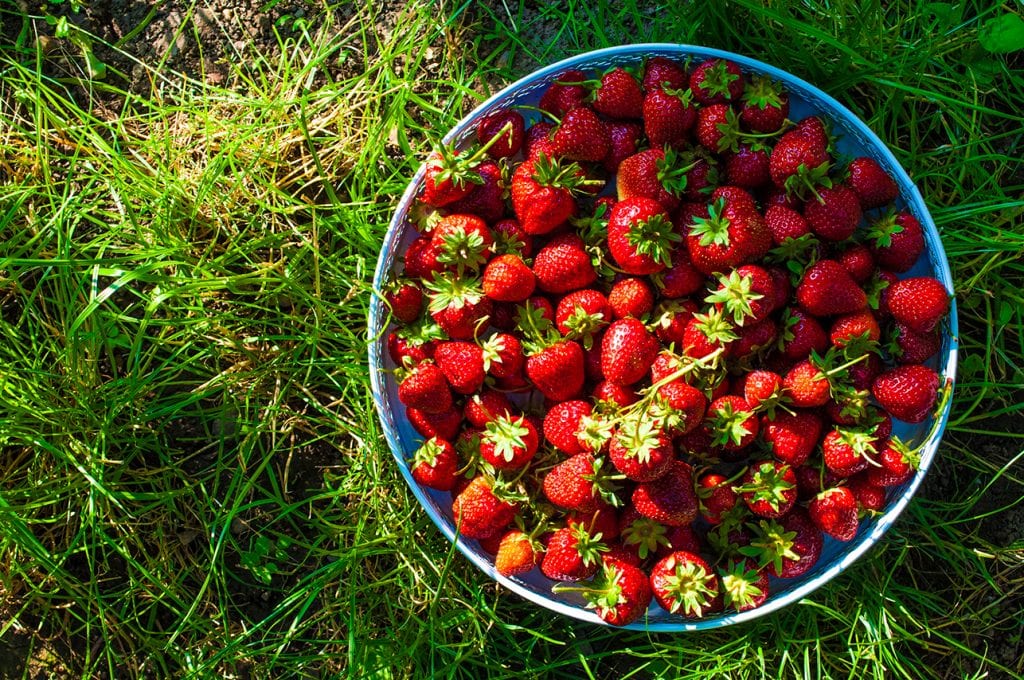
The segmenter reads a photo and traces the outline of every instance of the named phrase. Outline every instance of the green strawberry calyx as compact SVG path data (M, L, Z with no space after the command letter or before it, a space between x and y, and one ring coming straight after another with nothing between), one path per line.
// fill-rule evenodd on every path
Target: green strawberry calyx
M690 234L699 237L699 244L704 248L712 245L727 248L731 241L729 228L731 220L721 215L725 205L725 199L721 198L708 207L709 217L705 218L701 216L694 218L694 223L690 229Z
M777 467L772 462L763 462L754 469L750 482L733 488L737 493L749 494L752 502L757 503L766 503L774 510L778 510L782 503L786 502L788 493L795 487L794 483L784 478L789 468L788 464Z
M752 433L744 424L754 415L751 411L743 410L736 410L731 402L726 402L712 411L708 417L714 436L712 442L713 446L724 446L730 444L737 446L741 444L745 438Z
M737 326L742 325L745 320L754 315L751 302L762 299L762 294L753 292L751 288L753 277L749 275L741 275L735 268L728 275L724 275L719 278L719 288L705 298L705 302L713 304L719 303L723 305L726 312L732 315L733 321Z
M752 607L760 597L764 594L761 588L756 585L759 580L759 572L745 560L739 560L726 567L721 574L721 579L724 603L739 611Z
M676 231L672 221L662 214L657 213L644 220L639 220L632 223L627 233L627 241L637 254L647 256L667 267L672 267L671 256L675 243L681 242L681 237Z
M783 566L783 560L800 561L800 555L793 550L797 533L796 531L786 531L782 525L773 520L762 520L757 524L750 527L755 532L755 537L748 546L741 548L739 552L744 555L756 559L760 568L771 565L777 574L782 572Z
M690 560L678 560L674 559L674 564L666 565L674 570L664 581L663 588L671 605L670 612L674 614L681 612L685 615L693 617L701 617L704 610L717 594L717 577L699 564Z
M498 416L485 425L484 438L494 446L495 455L507 462L512 462L516 456L527 449L524 437L528 436L530 431L524 424L524 416L519 416L515 419L505 416Z

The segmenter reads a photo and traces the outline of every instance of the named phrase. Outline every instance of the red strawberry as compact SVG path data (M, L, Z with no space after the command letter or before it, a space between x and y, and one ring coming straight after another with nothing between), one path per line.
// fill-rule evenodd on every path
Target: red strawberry
M560 118L571 109L583 105L588 91L586 85L588 79L586 75L580 71L574 69L566 71L559 75L553 83L546 89L539 102L539 108L552 114L556 117Z
M876 268L876 261L870 250L862 244L854 244L837 254L835 258L858 284L864 284L871 278Z
M640 196L658 201L667 212L677 207L686 185L686 174L693 168L686 163L686 159L671 149L652 148L629 156L620 163L616 180L617 194L619 200Z
M905 324L909 329L921 334L931 332L950 309L950 297L945 287L938 279L926 276L903 279L891 285L888 290L887 303L889 312L897 322Z
M480 453L483 459L498 469L520 470L528 465L536 453L539 442L539 437L536 428L529 418L522 416L512 416L502 415L495 418L485 426L480 442Z
M682 64L678 63L667 57L656 56L646 60L642 84L644 91L649 92L659 88L682 89L688 87L689 78Z
M482 182L474 186L471 192L464 197L448 205L446 209L454 213L463 213L475 215L490 223L498 221L505 215L506 209L505 200L508 193L508 181L505 170L497 163L493 161L485 161L480 163L476 170Z
M417 331L409 332L414 327L407 327L389 333L387 341L388 353L393 362L399 366L410 367L424 360L432 357L436 344L434 340L424 336L423 333Z
M940 383L939 375L927 366L918 364L899 366L884 372L875 379L871 389L873 395L880 405L896 418L909 423L919 423L927 419L936 402Z
M451 441L457 436L462 425L462 415L459 410L454 407L440 413L427 413L417 408L406 408L406 414L411 424L418 434L427 439L435 437Z
M786 358L796 360L806 358L812 351L824 352L829 343L828 335L817 320L800 309L792 308L784 311L781 322L781 331L779 339L779 347L782 353Z
M858 197L862 208L867 209L880 207L892 202L898 197L899 191L898 186L895 181L872 157L858 157L849 162L847 170L849 174L847 183Z
M416 365L398 385L398 398L405 406L419 409L427 413L436 414L445 412L452 407L452 397L450 388L441 369L432 361L426 360Z
M867 309L838 317L833 321L830 332L830 340L833 345L840 348L846 347L853 342L867 341L872 343L880 341L881 332L878 322L874 315Z
M763 369L755 369L744 375L741 381L742 391L741 395L750 408L759 412L768 411L774 412L782 397L782 379L780 375L772 371Z
M560 508L583 513L593 512L598 509L600 501L617 503L614 493L617 489L610 476L604 469L604 459L595 457L590 452L583 452L575 455L559 463L544 475L542 486L545 496L551 503Z
M769 593L769 578L766 570L758 568L756 564L749 560L732 560L721 570L721 587L724 604L740 612L756 608L767 600Z
M650 574L651 589L658 604L672 614L679 614L687 618L700 618L711 611L719 596L719 584L718 577L705 560L693 553L682 551L677 551L663 558L652 567Z
M567 112L553 131L551 139L553 156L578 161L601 162L610 152L611 141L606 126L589 107L577 107Z
M553 405L548 411L543 420L543 431L545 439L560 451L571 456L583 452L584 448L577 435L581 432L583 419L590 416L593 410L590 404L581 400L569 400Z
M445 264L438 261L439 250L434 244L431 236L426 234L418 237L410 243L404 255L404 274L411 279L429 280L436 274L445 270Z
M461 271L467 270L476 271L486 262L494 242L493 235L485 221L476 215L464 214L453 214L440 218L431 233L432 242L438 253L438 261L446 265L451 269Z
M820 317L846 314L867 308L867 296L840 263L833 260L821 260L808 269L797 288L796 297L801 306L812 315Z
M482 283L484 292L491 300L509 302L521 302L533 294L536 284L536 280L533 272L518 255L511 254L497 255L488 262L484 270Z
M874 459L876 452L876 438L862 429L858 428L844 428L836 427L827 433L822 442L822 457L826 467L832 474L839 478L849 477L867 468Z
M880 512L885 507L886 497L886 488L872 483L868 476L871 474L871 469L847 479L846 485L854 495L860 512Z
M661 342L666 345L674 344L677 348L683 346L686 325L698 308L696 304L691 300L663 299L652 313L652 325L655 333Z
M493 389L486 388L480 392L471 396L465 403L463 409L463 416L470 425L479 428L483 428L490 422L499 417L510 416L515 410L505 394Z
M893 332L893 342L892 351L899 364L918 364L923 363L937 353L941 347L941 339L937 329L927 333L917 333L902 323L896 323Z
M701 289L705 282L705 275L694 266L685 244L680 244L673 252L671 256L671 266L656 275L652 276L662 298L681 298L689 296Z
M623 546L632 551L638 558L638 562L656 554L660 551L669 549L671 542L670 531L678 527L669 527L654 520L640 514L633 505L629 505L619 516L619 533ZM687 526L677 528L691 529Z
M708 105L726 102L738 101L744 93L745 81L738 66L735 62L714 58L700 63L693 71L690 76L689 84L694 96L701 104Z
M628 274L643 275L660 271L671 265L672 245L680 239L667 212L657 200L641 196L634 196L618 201L611 211L607 227L608 250L621 269Z
M697 111L692 102L689 90L657 88L648 92L642 103L642 110L644 125L644 131L652 148L664 148L684 149L697 118Z
M817 196L806 203L803 214L813 233L825 240L835 242L844 241L852 237L862 217L862 213L859 201L855 193L843 184L830 187L822 187L817 192Z
M441 370L452 389L459 394L471 394L478 391L482 385L485 377L483 351L480 346L473 342L465 341L444 341L437 344L434 359Z
M797 506L781 520L762 523L758 528L757 534L750 546L760 548L764 551L760 559L762 565L766 566L771 574L781 578L795 578L808 572L818 562L824 543L822 533L811 520L803 508Z
M533 237L525 232L515 219L507 218L499 220L493 224L492 231L495 241L494 249L497 254L516 254L524 258L530 257L534 254Z
M602 620L614 626L623 626L634 622L646 613L651 600L650 584L644 571L625 560L611 557L605 552L600 571L592 582L582 587L569 587L557 585L552 588L553 592L563 592L570 591L581 592L589 608L593 608Z
M787 93L783 91L782 87L766 76L755 75L742 94L742 105L740 109L740 120L748 129L754 132L770 134L780 130L789 114L789 98Z
M730 355L731 345L737 338L734 327L720 310L711 309L705 314L696 314L687 322L683 337L683 353L692 358L699 359L705 358L719 350L721 360Z
M779 205L771 205L765 212L765 220L766 226L772 236L773 242L777 245L781 245L788 239L797 239L810 233L810 228L805 218L798 212L790 207Z
M563 401L579 394L584 384L584 353L579 344L569 340L561 340L546 346L537 347L527 358L525 367L526 375L536 388L547 398L553 401Z
M700 500L700 515L711 524L718 524L733 510L739 498L730 481L722 474L710 472L701 476L698 481L697 495Z
M798 501L808 501L824 489L836 485L840 479L820 463L801 465L795 469L798 487Z
M716 155L731 149L737 142L739 129L734 110L727 104L719 103L701 107L697 112L694 133L699 145Z
M847 542L853 539L856 535L859 524L857 500L852 492L846 487L833 487L823 491L810 501L808 508L808 513L813 523L824 533L840 541Z
M431 317L451 339L469 340L485 329L492 307L491 300L484 296L478 279L447 277L436 277L425 285L429 292L430 302L428 307Z
M645 516L670 526L680 526L690 524L698 516L698 502L694 488L693 469L688 463L677 459L672 462L667 472L654 481L638 483L632 494L632 502L638 512Z
M423 189L420 200L429 207L440 207L448 205L468 195L475 185L481 182L479 175L475 172L477 157L459 158L459 151L443 146L431 153L426 162Z
M607 550L600 536L591 535L585 525L578 524L564 527L554 532L549 538L540 567L543 574L552 580L565 581L581 581L593 576L597 571L601 562L600 554Z
M705 219L698 217L686 235L686 243L695 267L706 274L723 273L741 264L758 260L766 254L771 245L771 236L749 193L737 187L719 187L712 194L713 203L709 207L709 217Z
M728 451L737 451L751 444L757 436L759 429L759 421L757 416L742 397L734 395L726 395L716 399L708 406L706 418L713 434L712 444Z
M890 213L871 223L867 233L867 243L875 257L879 266L891 271L902 273L911 269L925 249L924 233L919 221L906 210L898 213Z
M752 325L765 319L772 311L776 297L774 280L768 271L757 265L746 264L718 277L719 285L716 291L704 299L708 302L720 305L736 326Z
M477 134L479 143L485 145L494 140L487 149L487 154L494 158L508 158L517 154L523 146L525 139L525 124L522 114L512 109L504 109L492 112L481 118L477 126Z
M877 461L879 466L869 468L866 472L866 478L869 483L881 487L889 487L900 486L911 480L916 472L920 463L920 459L916 450L912 450L898 438L892 437L878 447Z
M436 437L432 437L424 442L416 451L410 464L412 477L419 483L430 488L442 491L450 491L454 485L459 464L457 452L450 442Z
M523 347L518 337L510 333L504 332L495 334L483 342L484 363L487 372L497 378L502 379L512 378L521 375L525 364L525 357Z
M830 384L828 378L818 365L812 359L806 359L797 363L784 375L782 384L790 403L795 407L804 408L811 408L823 406L827 403L830 393Z
M667 430L673 435L679 435L689 433L701 425L707 410L707 398L701 390L688 384L681 377L659 386L655 403L658 407L656 414L664 423Z
M529 535L518 529L512 529L503 534L494 559L495 569L499 574L509 577L529 572L540 563L543 550L543 546Z
M788 193L800 195L808 191L816 191L828 178L828 172L831 167L831 158L828 152L827 137L822 129L815 129L817 119L812 117L801 122L798 127L783 134L772 150L769 170L773 182L779 189L786 189Z
M610 145L609 152L603 161L602 165L607 172L616 173L622 161L638 152L643 134L642 126L637 123L611 121L606 124Z
M742 483L737 489L750 511L761 517L774 518L783 516L792 508L797 498L796 477L791 466L778 461L764 460L752 463L743 477Z
M609 445L609 457L616 469L632 481L643 482L650 482L665 474L674 458L674 451L671 440L657 422L635 418L628 418L620 424Z
M586 178L577 163L564 164L542 153L536 159L529 159L518 165L513 173L511 185L511 196L513 210L523 230L528 234L535 235L546 234L565 224L577 211L574 193L578 191Z
M593 108L599 113L613 119L640 119L642 115L642 108L644 97L640 84L634 76L621 67L616 67L603 74L600 79L600 85L593 91L592 100Z
M659 343L641 321L631 317L613 321L604 333L601 346L601 366L606 380L619 385L631 385L642 379L647 373L659 350Z
M408 280L396 280L385 290L385 298L395 319L406 324L413 323L420 315L423 309L424 296L421 288L413 282Z
M750 189L755 189L770 183L769 166L769 156L765 149L746 144L740 144L735 152L727 154L725 161L725 171L728 184Z
M503 489L487 476L479 475L472 479L466 487L458 493L453 502L453 516L460 535L469 538L487 538L501 532L512 520L518 510L517 504L505 499Z
M638 398L636 392L629 387L619 385L603 380L592 389L591 396L595 402L605 401L612 405L623 408L636 402Z
M524 147L524 157L528 160L537 160L542 154L549 159L553 157L553 145L551 139L551 134L555 128L555 124L546 120L542 120L535 123L527 129Z
M765 417L762 421L763 438L776 459L795 468L801 466L807 460L818 444L823 425L820 417L812 411L800 411L791 413L778 412L773 419Z
M596 281L597 274L582 239L576 233L565 233L555 237L539 251L534 259L533 269L539 288L545 292L559 294L587 287Z
M635 277L627 277L621 279L614 284L608 296L609 301L615 320L630 317L641 319L652 311L654 304L654 293L644 279Z
M559 301L555 313L556 326L562 334L572 339L581 339L585 349L589 349L595 335L611 321L613 314L607 298L600 291L589 288L571 291Z

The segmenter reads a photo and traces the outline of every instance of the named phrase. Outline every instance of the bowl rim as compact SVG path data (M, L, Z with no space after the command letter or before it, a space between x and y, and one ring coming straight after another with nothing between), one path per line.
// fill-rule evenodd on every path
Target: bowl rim
M952 274L939 232L918 187L886 144L855 114L833 97L800 77L754 58L716 48L680 43L633 43L584 52L560 60L519 78L482 102L451 128L442 141L449 144L469 131L483 111L490 109L530 83L542 81L570 68L584 66L603 58L648 56L654 53L683 57L727 59L748 70L763 73L774 80L792 84L814 95L863 135L896 174L898 185L908 190L907 205L912 205L930 243L938 244L938 252L930 253L934 274L951 294L950 308L946 323L949 348L945 363L939 370L950 393L923 446L919 469L901 493L873 523L867 532L857 537L857 543L835 558L833 563L807 580L756 608L705 619L649 622L645 616L633 623L617 628L655 632L678 632L713 629L750 621L800 601L841 573L879 541L905 509L918 489L934 458L950 415L958 358L958 321ZM381 292L393 265L387 246L405 229L402 206L409 206L418 192L425 172L425 165L421 164L399 201L388 227L375 270L368 318L369 340L369 365L372 396L385 439L409 488L434 523L455 548L492 579L531 602L574 619L609 626L593 611L544 597L495 571L493 564L473 551L446 520L430 511L432 503L412 475L406 462L404 449L395 428L390 425L390 413L382 395L386 389L381 341L387 329L386 311Z

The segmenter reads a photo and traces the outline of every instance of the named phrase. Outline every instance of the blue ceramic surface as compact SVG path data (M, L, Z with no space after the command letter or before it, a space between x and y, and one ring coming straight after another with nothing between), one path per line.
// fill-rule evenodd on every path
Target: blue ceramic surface
M512 84L480 105L445 136L445 141L464 146L474 140L476 122L489 112L517 105L536 105L544 89L565 70L600 71L616 65L640 64L646 58L660 55L680 60L719 57L734 61L747 73L761 73L785 85L790 95L792 121L817 113L830 121L838 138L837 151L849 157L870 155L899 182L900 194L897 205L910 211L923 225L928 250L907 276L934 275L952 292L952 277L937 229L916 186L881 140L849 110L814 86L779 69L743 56L711 48L671 44L639 44L600 50L576 56L548 66ZM386 440L410 489L440 530L466 557L497 582L538 605L568 616L596 623L604 623L573 594L552 594L551 583L536 569L521 578L508 579L496 573L488 555L474 541L455 537L450 495L420 487L412 478L407 462L421 440L407 420L389 369L394 368L386 352L387 307L374 295L369 314L370 337L369 360L372 391ZM935 420L912 426L897 422L894 433L913 445L924 441L919 472L905 486L890 490L884 514L862 521L856 539L845 544L827 538L822 556L814 568L798 579L772 580L770 597L762 607L745 612L718 615L699 620L685 620L652 604L647 615L627 628L664 632L717 628L753 619L800 600L841 573L882 537L912 498L932 462L949 415L950 399ZM374 276L374 290L381 291L391 271L400 269L401 255L416 234L407 222L407 213L421 187L424 171L421 166L402 197L386 235ZM931 362L947 385L953 383L957 358L957 317L955 302L944 325L941 351Z

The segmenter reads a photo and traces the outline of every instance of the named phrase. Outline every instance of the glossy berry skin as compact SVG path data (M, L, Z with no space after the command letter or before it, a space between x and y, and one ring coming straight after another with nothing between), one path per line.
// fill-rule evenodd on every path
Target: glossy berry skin
M937 400L940 381L939 375L932 369L926 366L918 364L899 366L884 372L875 379L871 388L872 394L882 407L886 409L893 417L908 423L919 423L927 419Z
M557 157L578 161L601 162L608 154L611 147L611 141L606 127L593 110L587 107L578 107L566 112L552 134L552 153Z
M915 277L900 280L889 287L887 299L889 312L896 321L904 324L910 329L918 333L927 333L934 330L949 310L949 295L944 285L934 277Z
M821 317L845 314L862 310L867 307L867 298L864 292L841 264L833 260L820 260L808 269L796 290L796 299L806 311L815 316Z
M600 84L593 94L593 108L599 113L609 118L616 119L628 119L639 120L642 116L642 110L644 95L639 82L632 74L620 67L616 67L601 76Z
M868 232L868 245L880 266L893 272L902 273L911 269L925 249L924 233L919 221L907 211L901 211L894 215L888 215L872 224Z
M762 421L762 438L768 445L775 458L796 468L804 464L819 443L823 425L821 418L814 411L798 410L792 413L783 411L777 412L774 418L764 417Z
M530 537L519 529L511 529L502 536L495 557L495 568L498 573L508 577L526 573L530 571L539 564L541 556Z
M899 191L898 186L895 181L872 157L859 157L852 160L848 165L849 177L847 181L848 186L855 192L863 209L868 209L882 207L892 202L898 197Z
M597 602L596 610L599 618L613 626L623 626L638 620L647 612L652 596L650 583L646 573L641 569L625 560L619 559L606 554L603 559L603 578L598 580L598 584L608 584L603 586L606 592L610 590L614 593L610 602L601 597L587 598Z
M581 426L581 420L592 413L592 407L587 401L579 400L568 400L554 405L548 411L543 420L543 432L545 439L560 451L570 456L585 451L577 436Z
M419 483L430 488L442 491L450 491L454 485L459 464L458 455L455 449L449 441L434 437L423 443L416 452L410 465L413 478Z
M658 341L642 322L632 317L628 317L614 322L606 329L601 342L601 365L605 379L613 383L626 386L634 384L646 376L660 348Z
M694 489L693 468L682 460L676 460L671 463L668 471L656 480L638 484L632 493L632 502L639 513L669 526L681 526L691 523L698 515L699 505Z
M450 409L453 403L451 391L443 372L434 362L428 360L417 364L403 381L398 385L398 398L405 406L419 409L427 413L441 413Z
M578 343L568 340L564 340L555 343L527 357L525 368L527 378L545 397L556 402L575 397L582 389L585 378L584 365L584 352Z
M453 516L461 536L468 538L487 538L501 532L512 520L518 509L515 504L499 499L494 493L492 482L483 476L476 476L453 500Z
M666 210L657 200L643 196L631 196L618 201L611 210L607 227L607 238L608 250L621 270L631 275L646 275L661 271L671 264L670 258L673 240L678 241L679 237L674 232L672 223Z
M763 460L752 463L742 479L741 490L741 497L751 511L760 517L771 518L782 517L788 513L797 500L796 476L791 466L777 461Z
M533 272L517 254L505 254L492 258L484 268L482 284L484 293L493 300L503 302L521 302L532 295L536 285L536 280Z
M561 294L590 286L598 278L581 238L573 233L566 233L555 237L536 254L533 265L533 272L540 290L548 293Z
M827 241L838 242L850 239L854 234L862 216L860 204L856 194L843 184L819 189L817 197L812 197L805 205L803 214L814 234Z
M808 514L814 524L824 533L840 541L847 542L853 539L856 535L859 524L857 499L847 487L834 487L823 491L810 501L808 508Z

